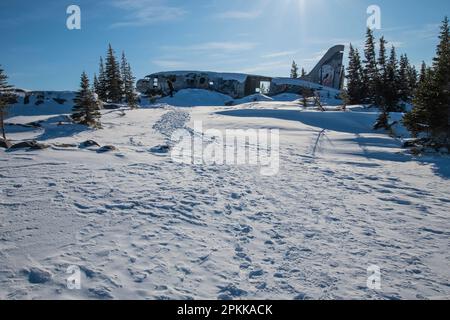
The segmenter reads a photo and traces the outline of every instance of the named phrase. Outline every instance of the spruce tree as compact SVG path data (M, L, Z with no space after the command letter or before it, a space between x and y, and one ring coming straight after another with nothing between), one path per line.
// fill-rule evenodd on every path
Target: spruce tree
M124 99L130 108L138 108L137 101L138 98L135 92L134 82L135 84L135 78L132 73L131 67L126 58L125 53L123 53L122 56L121 72L122 74L123 89Z
M386 46L387 42L384 37L381 37L380 40L378 60L378 67L379 73L377 79L377 88L375 98L376 104L381 107L386 107L386 92L388 83L387 74L388 73L387 69L387 65Z
M11 94L12 86L8 84L7 80L8 78L4 71L0 65L0 127L3 139L6 140L6 134L4 124L4 120L11 96Z
M378 62L378 67L379 73L376 79L376 91L374 99L376 104L380 109L380 114L374 127L376 129L389 129L389 116L390 108L387 103L388 97L388 72L386 52L386 45L387 43L383 36L380 39L379 53Z
M369 27L366 34L366 40L364 52L365 58L364 63L364 67L363 80L365 88L365 92L364 96L367 97L367 103L371 104L375 104L377 101L376 97L377 93L378 77L378 71L376 57L375 48L375 44L373 32Z
M101 127L99 120L101 115L99 111L100 107L98 102L95 98L93 93L90 88L89 80L87 75L84 71L81 76L80 90L78 91L76 96L74 100L75 103L73 108L72 119L77 123L97 128Z
M447 16L442 23L439 39L440 40L436 51L436 56L433 60L433 67L424 69L426 65L422 64L419 82L413 101L414 107L412 111L404 116L404 123L413 134L426 133L428 137L439 145L444 144L450 146L450 45L450 30Z
M408 74L408 89L410 93L410 100L409 98L407 102L411 102L412 96L414 95L416 88L417 90L418 76L417 71L415 66L410 65L407 72Z
M387 63L386 70L385 84L384 93L384 100L389 112L399 111L397 109L399 103L398 82L398 62L395 48L393 45L391 48L389 59Z
M410 67L409 60L406 54L405 55L401 55L400 59L399 74L399 83L398 81L400 99L405 102L406 102L410 101L412 93L411 91L409 77L409 71Z
M291 72L290 77L294 79L297 79L299 77L298 74L298 66L295 61L293 61L291 69Z
M432 68L422 69L420 78L416 92L413 101L414 108L403 117L403 122L407 129L411 132L414 137L417 137L420 133L424 133L430 136L431 132L430 122L432 109L436 99L435 95L434 74ZM424 67L425 63L421 66Z
M106 76L106 85L107 100L114 103L120 103L122 99L122 84L120 70L120 66L116 59L114 51L111 45L109 46L107 54L105 70Z
M301 70L301 76L302 78L306 76L307 75L305 70L303 67Z
M121 82L121 90L122 98L125 99L125 95L126 87L125 89L126 83L128 63L124 51L122 51L121 62L120 66Z
M362 67L360 57L358 50L354 48L352 44L350 44L349 55L349 64L347 70L347 74L346 76L348 80L347 83L347 91L346 95L348 100L347 103L353 105L362 103L364 97L362 96L363 92L362 73Z
M423 61L422 60L421 68L419 76L418 83L417 85L419 86L424 80L425 82L426 71L427 73L427 67L425 62Z
M436 92L436 102L431 112L430 127L431 125L434 136L439 139L445 136L447 145L450 145L450 30L448 17L445 17L442 23L436 55L433 61L434 76L434 85Z
M107 81L107 77L104 65L103 59L104 58L100 57L99 70L98 84L98 88L96 92L100 100L105 101L107 101L108 98L107 93L107 85L108 85Z
M92 91L98 95L99 87L99 82L97 76L97 75L98 74L94 73L93 85L92 86Z

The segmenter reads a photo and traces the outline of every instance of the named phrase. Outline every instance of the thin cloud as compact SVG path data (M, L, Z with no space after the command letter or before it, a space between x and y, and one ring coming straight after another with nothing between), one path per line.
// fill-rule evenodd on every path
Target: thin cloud
M246 51L254 49L258 44L254 42L207 42L186 46L165 46L161 49L170 50L178 50L195 52L202 51L214 51L221 52L219 51L233 52Z
M246 20L251 19L255 19L262 15L262 11L257 10L259 11L228 11L221 13L217 14L216 17L222 19Z
M292 56L296 54L298 52L296 51L279 51L281 52L276 52L263 55L262 54L262 58L277 58L281 57Z
M159 22L175 20L179 19L187 13L185 9L177 6L172 6L168 4L166 0L114 0L111 4L117 8L129 12L123 21L116 22L110 26L114 28L136 26L144 26Z
M185 68L189 65L186 62L178 60L160 59L155 59L157 60L153 60L152 63L159 67L169 69L171 69Z

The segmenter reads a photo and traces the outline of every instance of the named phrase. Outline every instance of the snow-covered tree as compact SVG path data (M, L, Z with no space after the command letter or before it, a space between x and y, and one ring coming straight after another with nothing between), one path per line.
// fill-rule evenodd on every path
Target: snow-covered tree
M99 103L95 97L94 92L91 91L89 81L87 74L84 71L81 76L80 90L78 91L76 96L74 100L74 105L73 109L72 118L75 122L81 124L97 128L101 127L99 120L101 116L99 111L100 107Z

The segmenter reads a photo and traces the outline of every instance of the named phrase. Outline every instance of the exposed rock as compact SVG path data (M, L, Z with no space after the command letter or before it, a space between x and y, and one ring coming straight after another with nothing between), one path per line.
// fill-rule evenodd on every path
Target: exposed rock
M81 148L97 147L101 147L100 146L96 141L90 140L88 140L83 142L78 146Z
M159 145L150 149L150 152L154 153L165 154L170 152L171 147L167 145Z
M12 143L7 140L5 140L1 138L0 139L0 148L9 149L12 145Z
M19 143L18 143L11 146L9 149L25 149L27 148L31 150L41 150L49 148L49 146L48 145L39 143L35 141L24 141Z
M105 145L107 146L104 146L97 150L98 153L103 153L115 151L119 150L114 146L110 145L109 145Z
M54 143L53 146L59 148L75 148L79 146L75 144L59 143Z
M51 281L52 277L51 273L47 271L37 268L34 267L29 270L28 277L29 282L33 284L42 284Z

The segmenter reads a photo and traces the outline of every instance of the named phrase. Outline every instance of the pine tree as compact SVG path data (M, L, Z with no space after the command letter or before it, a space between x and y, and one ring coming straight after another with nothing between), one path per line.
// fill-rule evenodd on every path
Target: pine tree
M434 136L439 139L441 136L446 135L446 144L450 146L450 30L448 17L446 17L442 23L441 30L439 37L440 41L437 48L436 56L433 61L433 66L435 78L434 79L434 86L436 89L436 102L432 111L430 122Z
M436 56L433 60L433 68L426 68L423 62L418 85L413 101L414 107L412 111L407 114L404 119L404 123L409 130L415 135L423 132L427 134L430 139L441 144L450 145L450 34L449 21L446 16L441 27L439 38L439 42L436 52Z
M435 97L434 74L432 68L423 68L426 64L423 64L419 83L413 101L414 108L403 117L403 122L407 129L411 132L414 137L416 137L421 133L431 134L430 120L431 118L431 107L435 102Z
M92 91L98 95L99 87L99 82L97 76L96 72L95 74L94 72L94 78L92 87Z
M409 73L410 65L409 60L406 54L405 55L401 55L400 59L399 74L399 83L398 81L400 99L405 102L406 102L410 101L412 93L411 91L409 77Z
M107 77L104 65L103 59L104 58L100 57L99 71L98 84L98 88L96 92L100 100L105 101L107 101L108 98L107 93L107 85L108 85L107 81Z
M122 74L123 89L124 99L130 108L138 108L137 101L138 98L135 92L134 82L135 84L135 78L132 73L131 67L126 58L125 53L123 53L122 56L121 72Z
M415 91L417 88L418 78L418 74L415 66L410 65L408 68L407 72L408 76L407 75L408 81L408 89L410 93L410 99L406 102L411 102L412 96L413 96Z
M80 89L77 94L74 100L75 104L73 110L72 119L77 123L97 128L101 127L99 120L101 115L99 111L100 107L98 102L95 98L93 93L90 88L89 80L87 74L83 71L81 78Z
M425 82L425 80L427 69L426 63L423 61L421 65L421 68L419 76L418 85L417 83L418 87L424 80Z
M365 88L366 94L363 95L367 97L367 103L374 104L378 101L376 101L378 78L378 71L376 58L374 38L373 31L368 28L366 35L366 40L364 52L365 56L364 65L363 81Z
M295 61L293 61L291 69L291 72L290 77L294 79L297 79L298 77L298 66Z
M0 65L0 126L3 139L6 140L6 134L4 124L4 120L11 96L11 94L12 86L8 84L7 80L8 78L4 71Z
M106 61L105 71L106 75L106 81L107 87L106 85L107 100L116 103L120 103L122 99L122 87L120 70L120 66L118 63L111 45L109 45Z
M377 79L377 87L376 94L375 98L376 104L382 107L386 106L386 92L388 83L387 74L388 74L387 65L386 46L387 42L383 36L380 39L379 51L378 62L378 67L379 73Z
M389 112L397 111L399 102L398 83L398 62L395 48L393 45L391 48L389 59L387 63L386 70L385 84L384 91L384 100Z
M386 52L386 45L387 43L383 36L380 39L378 66L379 73L376 79L376 85L375 102L379 107L381 112L379 117L375 125L375 129L389 129L389 116L390 108L388 105L388 89L389 91L388 82L388 70Z
M363 92L362 73L362 67L360 57L358 50L354 48L352 44L350 44L349 55L349 64L347 70L347 93L346 95L348 100L347 103L353 105L362 103L364 97L362 96Z
M302 78L306 76L307 75L305 70L303 67L301 70L301 76Z

